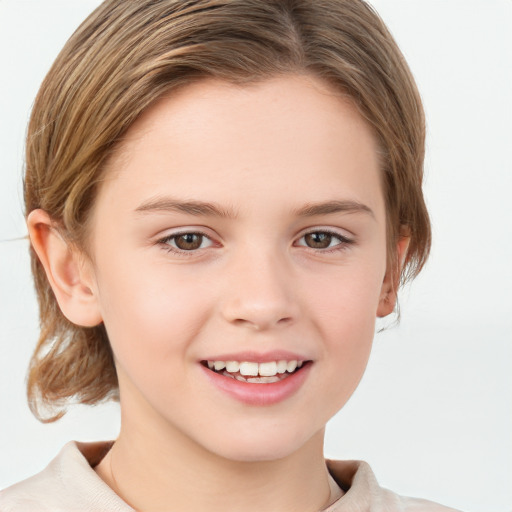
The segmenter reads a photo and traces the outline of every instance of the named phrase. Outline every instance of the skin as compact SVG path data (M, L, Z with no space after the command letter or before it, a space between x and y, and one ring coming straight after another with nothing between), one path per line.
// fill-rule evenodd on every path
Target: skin
M77 325L105 324L114 352L120 387L122 423L120 434L112 449L95 470L133 508L146 511L167 510L170 503L179 511L278 511L319 510L330 502L331 494L323 453L324 425L347 401L361 379L370 353L376 317L390 314L396 301L387 268L385 210L376 145L372 132L353 105L316 78L289 75L242 87L213 80L201 81L157 102L133 125L109 167L92 212L88 259L71 248L59 237L46 213L36 209L29 217L29 231L64 314ZM248 350L256 355L277 350L292 351L312 361L303 385L290 397L269 406L242 403L212 385L199 361ZM180 211L169 207L170 200L214 203L223 213ZM178 251L176 233L204 233L198 249ZM352 207L336 211L299 212L312 205L336 201ZM321 234L329 247L312 246L310 233ZM403 240L397 247L401 259L407 245Z

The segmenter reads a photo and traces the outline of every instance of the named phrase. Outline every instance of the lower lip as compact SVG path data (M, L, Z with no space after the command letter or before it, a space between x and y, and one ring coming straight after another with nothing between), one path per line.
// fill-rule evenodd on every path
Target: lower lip
M246 404L260 406L264 406L276 404L285 400L297 392L308 376L312 363L308 362L299 370L285 378L277 382L271 383L251 383L239 381L233 378L224 376L213 371L201 365L203 371L212 384L225 393L239 401Z

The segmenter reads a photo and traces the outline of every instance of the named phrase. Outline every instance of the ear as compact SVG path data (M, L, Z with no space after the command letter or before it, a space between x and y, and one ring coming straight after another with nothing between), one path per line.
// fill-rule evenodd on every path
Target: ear
M92 266L76 248L71 247L69 243L64 240L49 215L41 209L31 211L27 219L27 225L32 246L44 268L48 280L62 312L66 318L76 325L87 327L94 327L102 322L97 295L94 291L94 275Z
M393 265L389 264L388 266L381 290L381 294L377 311L377 316L382 318L392 313L396 305L399 282L399 277L405 261L410 241L409 231L403 227L397 246L396 251L397 265L394 265L396 269L396 273L392 272Z

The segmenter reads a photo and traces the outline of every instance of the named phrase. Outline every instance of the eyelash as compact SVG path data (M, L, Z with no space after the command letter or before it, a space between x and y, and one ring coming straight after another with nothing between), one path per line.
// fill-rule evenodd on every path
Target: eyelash
M192 256L202 248L200 248L193 250L184 250L177 247L173 247L169 242L174 241L179 237L189 235L194 235L199 236L209 241L213 246L215 242L206 234L200 231L184 231L182 232L174 233L159 240L156 242L167 252L175 254L179 256L188 257Z
M349 246L354 244L355 240L346 237L335 231L327 229L314 229L316 230L309 231L303 234L299 239L300 241L304 238L309 235L318 234L323 234L331 236L339 241L336 245L326 248L316 248L310 247L306 245L300 244L299 247L304 247L310 250L315 251L319 251L323 254L327 253L331 253L346 250Z
M165 251L183 257L191 257L200 250L205 248L186 250L171 246L170 241L174 241L179 237L187 235L194 235L202 237L210 242L209 246L213 246L215 243L208 235L200 231L184 231L169 235L157 241L157 244L161 245ZM310 247L305 244L299 244L298 246L317 252L318 251L324 254L329 253L346 250L349 246L354 244L355 240L346 237L334 231L327 229L316 229L303 234L298 240L303 240L306 236L316 234L322 234L331 236L340 242L331 247L323 248L318 248Z

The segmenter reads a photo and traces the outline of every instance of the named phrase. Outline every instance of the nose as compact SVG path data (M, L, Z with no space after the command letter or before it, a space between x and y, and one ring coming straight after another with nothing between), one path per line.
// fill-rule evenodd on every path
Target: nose
M278 255L255 253L241 258L231 266L225 290L225 297L221 305L222 315L229 323L257 331L263 331L292 324L296 321L299 315L299 308L297 300L292 269Z

